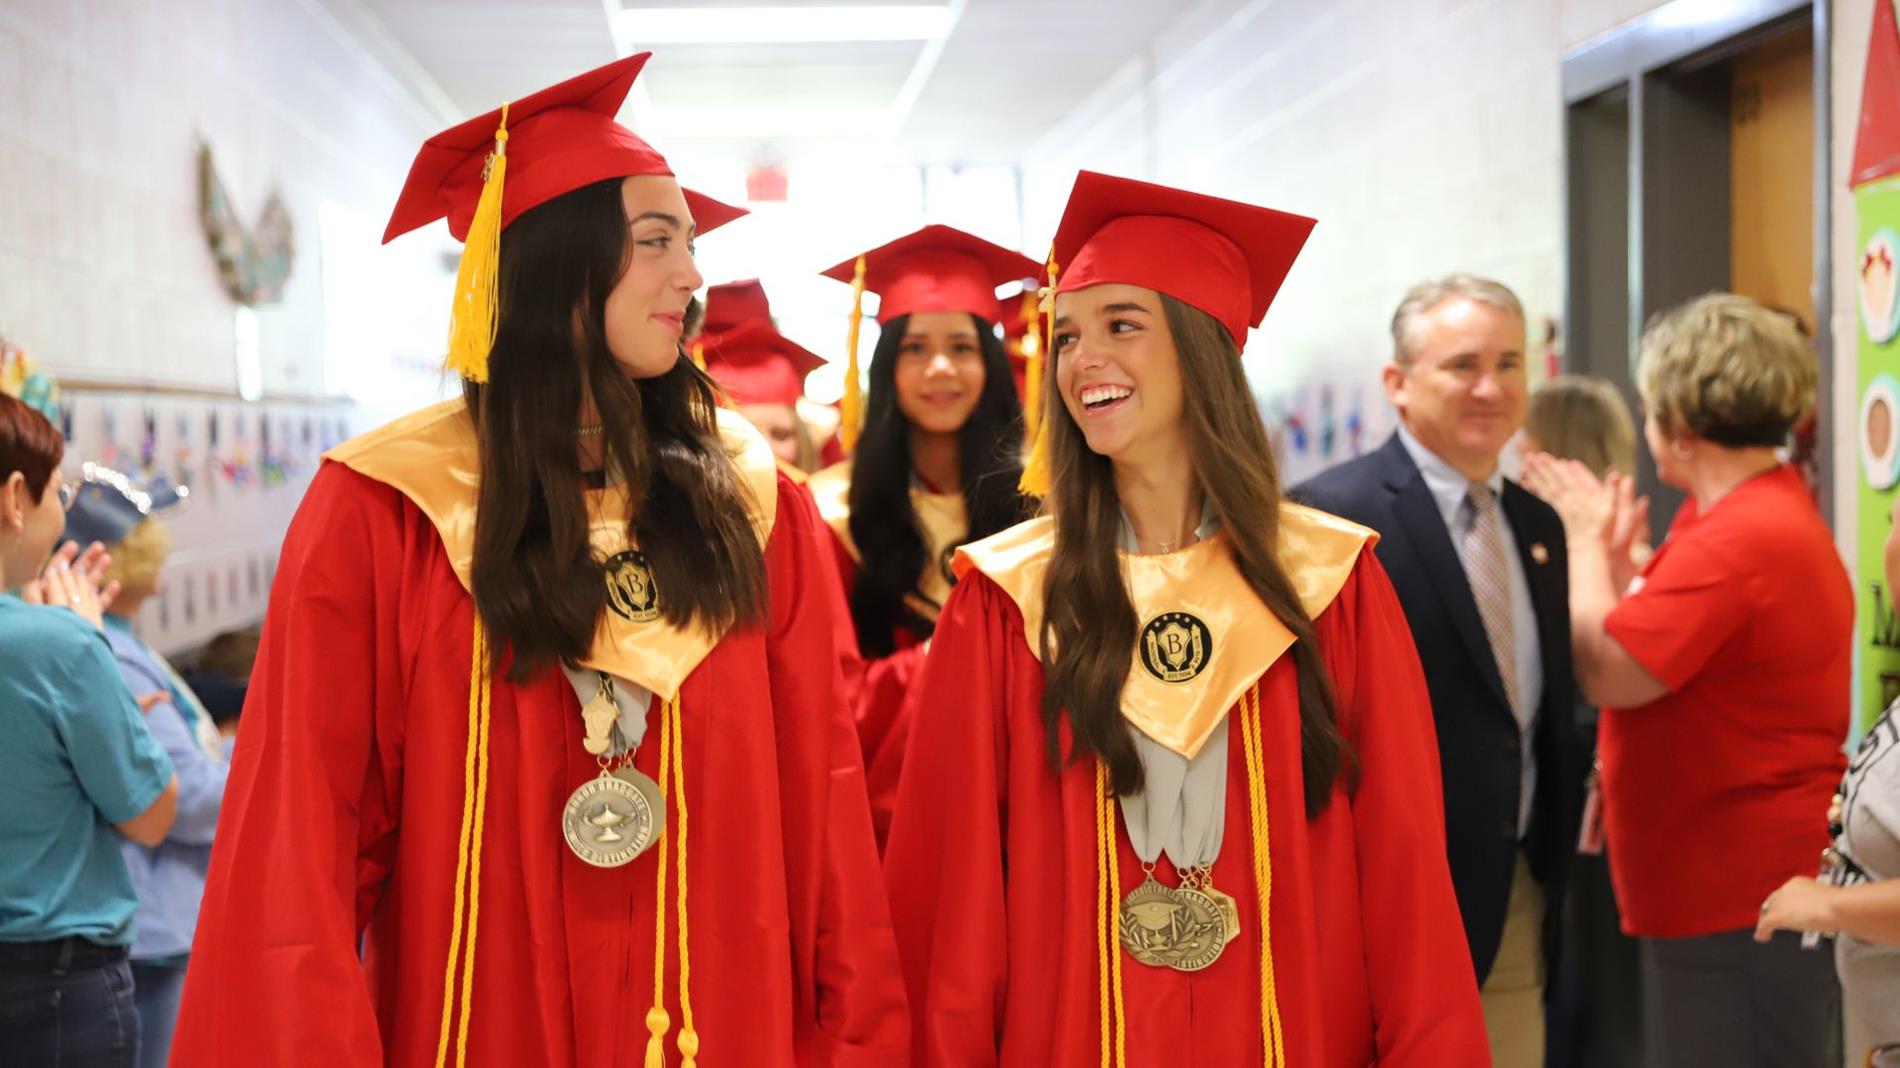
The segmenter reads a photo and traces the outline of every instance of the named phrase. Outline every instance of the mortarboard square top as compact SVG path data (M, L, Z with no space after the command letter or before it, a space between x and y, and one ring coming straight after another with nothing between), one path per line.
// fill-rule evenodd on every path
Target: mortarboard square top
M1128 284L1161 292L1211 315L1226 327L1238 348L1244 347L1248 327L1259 325L1317 221L1311 218L1139 181L1085 171L1079 173L1054 239L1054 255L1059 271L1056 292L1071 292L1105 284Z
M807 375L826 361L778 332L767 320L753 320L723 333L706 335L701 342L707 371L736 404L777 404L793 407L804 391L804 381Z
M705 331L710 334L718 334L755 321L770 323L772 319L768 298L759 280L747 279L724 283L708 288L705 299Z
M502 196L500 225L504 228L524 212L566 193L604 179L642 175L672 176L664 156L614 118L651 53L640 53L613 62L527 96L507 106L508 176ZM430 137L417 154L383 237L384 242L445 217L456 240L465 240L483 190L485 167L502 125L503 110L499 108ZM701 235L746 212L687 190L688 204Z
M996 288L1005 283L1038 274L1041 266L1025 255L948 226L930 225L863 254L865 265L865 289L880 296L877 320L881 324L903 315L934 312L964 312L988 320L997 313ZM845 283L853 280L856 256L821 273Z

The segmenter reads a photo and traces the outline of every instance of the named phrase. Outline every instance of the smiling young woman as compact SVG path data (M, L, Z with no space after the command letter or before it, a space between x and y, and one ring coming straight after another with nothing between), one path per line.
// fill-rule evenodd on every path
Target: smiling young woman
M1267 438L1238 357L1242 339L1260 321L1313 226L1312 219L1084 171L1055 238L1053 380L1028 483L1049 479L1044 516L962 548L918 695L884 866L913 1009L916 1064L938 1066L1016 1064L1439 1065L1487 1063L1482 1020L1446 865L1430 708L1406 623L1363 527L1282 502Z
M739 213L681 188L658 153L613 120L646 55L612 63L431 138L417 157L387 237L448 217L452 234L468 239L451 356L465 395L403 418L327 453L285 542L221 820L175 1046L176 1062L197 1065L361 1064L598 1065L633 1059L715 1065L905 1064L905 1012L848 715L837 689L830 598L800 592L825 587L819 520L750 427L717 407L709 380L680 354L685 310L700 280L692 240Z
M833 535L861 661L852 672L857 721L876 827L884 832L899 776L907 727L902 713L938 613L954 582L948 559L958 545L993 534L1027 517L1032 506L1019 492L1021 412L1008 357L989 317L997 312L996 287L1037 271L1034 260L952 228L933 224L825 271L831 277L850 282L863 264L863 289L879 295L880 334L870 365L866 408L852 458L815 474L808 484ZM854 353L846 375L857 374Z

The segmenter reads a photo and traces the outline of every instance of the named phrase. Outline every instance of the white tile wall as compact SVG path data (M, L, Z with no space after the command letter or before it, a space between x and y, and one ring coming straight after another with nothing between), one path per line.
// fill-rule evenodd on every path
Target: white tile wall
M1493 275L1515 288L1527 306L1535 342L1541 317L1558 317L1564 304L1561 51L1655 5L1647 0L1342 0L1324 5L1276 0L1208 0L1193 7L1143 57L1105 76L1104 88L1032 150L1025 164L1025 208L1032 247L1049 239L1077 167L1139 177L1313 215L1320 224L1267 320L1248 345L1248 370L1262 401L1317 428L1326 420L1317 385L1332 385L1336 420L1352 414L1356 394L1364 445L1376 445L1392 423L1375 375L1390 348L1385 326L1401 292L1418 279L1462 269ZM1318 436L1281 458L1291 480L1350 454L1349 437L1340 433L1333 454L1322 455Z
M232 301L221 286L199 222L197 143L209 141L221 176L246 223L254 221L271 189L280 189L295 221L298 252L283 302L258 311L263 385L268 395L324 392L325 313L318 220L319 204L335 202L372 221L385 217L419 142L442 124L401 91L316 0L6 0L0 9L0 196L0 332L61 377L236 390ZM238 402L75 389L67 475L116 448L136 450L142 411L159 411L160 463L168 467L182 445L193 458L193 506L171 517L175 549L164 576L166 594L144 606L140 631L163 651L177 652L261 617L278 546L322 444L359 427L349 405ZM240 481L217 470L215 460L257 459L258 419L278 419L275 443L297 459L284 482ZM214 455L205 439L211 411L220 412L223 440ZM306 416L319 425L308 446L300 434ZM241 418L249 447L235 435Z
M392 202L417 144L437 127L432 117L399 91L314 0L168 0L163 4L102 0L11 0L0 11L0 155L0 330L58 373L234 389L231 300L221 288L198 219L196 142L207 139L242 218L254 220L270 190L280 188L296 221L298 254L284 302L260 310L264 388L272 392L312 393L322 389L323 304L318 263L317 205L332 200L380 218Z

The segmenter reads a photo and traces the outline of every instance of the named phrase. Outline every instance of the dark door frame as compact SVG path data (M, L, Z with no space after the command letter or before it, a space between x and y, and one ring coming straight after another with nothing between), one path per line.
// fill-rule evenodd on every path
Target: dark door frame
M1821 512L1832 522L1834 493L1832 382L1835 364L1831 328L1833 298L1830 253L1833 187L1829 153L1831 138L1831 0L1734 0L1719 6L1696 0L1674 0L1564 53L1562 63L1566 156L1566 329L1573 341L1583 336L1592 262L1587 256L1585 162L1573 156L1593 139L1601 146L1602 125L1587 112L1608 102L1627 109L1628 206L1626 255L1627 309L1624 344L1611 348L1633 361L1643 324L1652 313L1705 290L1728 287L1727 227L1717 236L1683 220L1679 169L1705 156L1710 146L1684 142L1697 124L1684 118L1698 106L1693 89L1698 72L1805 24L1812 34L1814 92L1813 151L1814 344L1820 364L1816 441ZM1603 372L1606 345L1592 337L1579 369ZM1654 471L1641 449L1639 480L1653 483ZM1696 249L1686 249L1685 235L1699 239ZM1726 177L1726 151L1718 165Z

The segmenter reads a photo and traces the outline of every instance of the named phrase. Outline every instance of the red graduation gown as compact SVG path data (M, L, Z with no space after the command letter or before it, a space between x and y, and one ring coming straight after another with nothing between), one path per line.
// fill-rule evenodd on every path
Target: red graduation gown
M1041 665L1027 645L1020 607L987 574L966 573L940 617L919 694L884 867L913 1009L915 1065L938 1067L1100 1064L1096 905L1095 766L1087 759L1055 774L1045 757ZM1338 690L1342 724L1357 757L1358 788L1341 785L1316 821L1303 816L1296 675L1291 656L1279 657L1260 680L1265 770L1271 829L1273 956L1289 1066L1464 1068L1489 1064L1477 991L1449 878L1433 725L1423 678L1400 605L1373 553L1361 552L1337 597L1316 619L1318 639ZM1132 1068L1182 1064L1245 1068L1262 1064L1257 909L1249 856L1247 774L1234 706L1221 729L1231 730L1224 846L1212 870L1212 884L1237 898L1242 934L1212 966L1192 974L1145 966L1122 953L1127 1063ZM1134 889L1143 874L1116 815L1120 893ZM1156 874L1170 887L1179 883L1164 854Z
M467 735L473 606L429 517L399 491L332 461L320 469L287 535L234 761L175 1040L174 1062L196 1068L434 1064L450 935ZM770 586L770 623L726 635L686 678L682 688L685 787L690 817L689 891L692 995L703 1066L903 1065L906 1011L873 852L854 734L839 698L831 610L813 563L825 537L807 499L780 476L776 521L765 550ZM494 679L489 782L467 1064L497 1066L640 1065L652 995L656 849L620 869L594 869L571 855L561 836L560 813L570 791L594 775L573 690L559 671L521 684ZM676 949L667 954L668 1064L678 1064L679 964ZM658 701L635 765L657 780Z
M912 687L921 674L928 646L912 631L901 626L893 629L894 652L884 657L863 659L848 618L849 598L859 571L859 556L849 537L849 464L845 462L814 474L807 484L829 532L843 603L853 636L846 671L846 690L854 712L874 827L879 844L883 842L895 802L908 730L908 703ZM937 560L944 548L960 539L964 529L961 496L919 489L913 493L913 504L927 530L932 559L919 585L929 597L912 598L913 608L933 619L936 607L929 598L944 599L951 588Z

